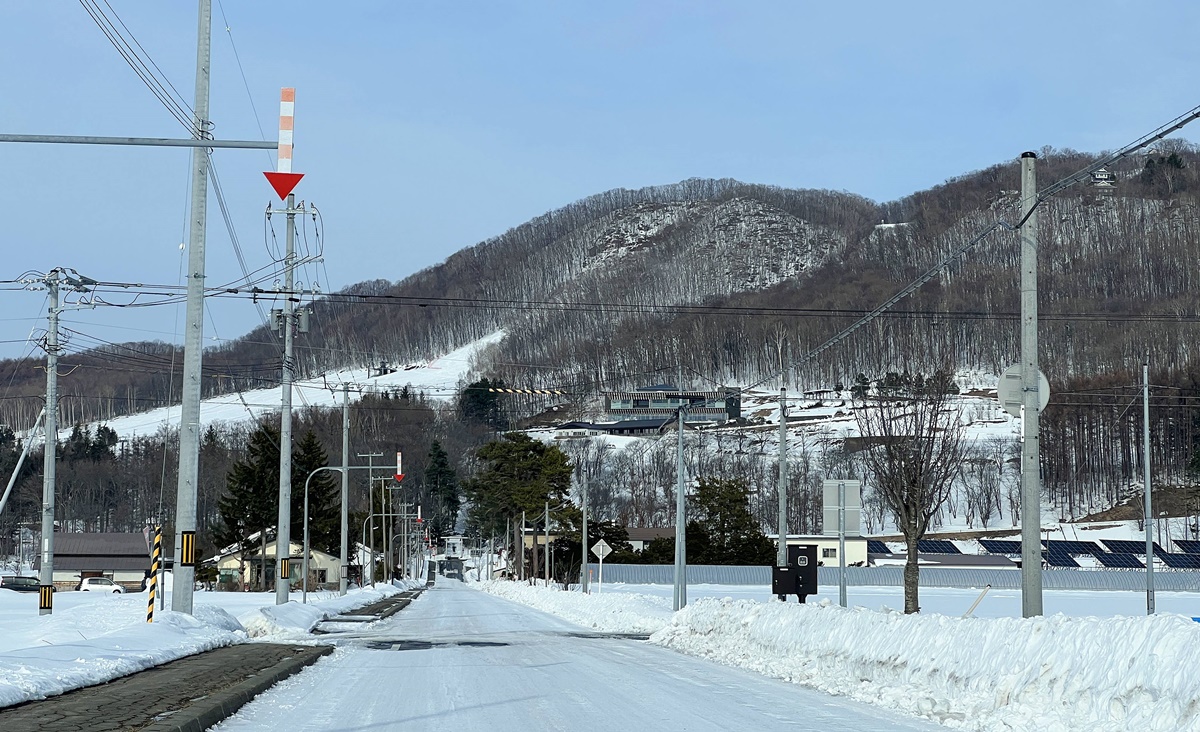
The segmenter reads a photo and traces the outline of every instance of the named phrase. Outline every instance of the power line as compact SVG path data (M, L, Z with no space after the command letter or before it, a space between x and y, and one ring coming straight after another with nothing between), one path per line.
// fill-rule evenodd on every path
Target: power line
M147 88L184 127L194 137L200 139L204 136L194 123L194 111L174 88L158 68L106 0L104 4L125 30L124 35L95 0L79 0L82 6L117 51Z

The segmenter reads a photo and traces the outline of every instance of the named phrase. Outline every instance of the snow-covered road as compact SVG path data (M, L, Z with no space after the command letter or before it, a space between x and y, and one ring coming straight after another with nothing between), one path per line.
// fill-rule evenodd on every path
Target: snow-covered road
M215 729L224 732L251 730L326 731L404 730L513 731L632 729L683 730L729 730L912 731L945 729L923 720L896 717L883 710L681 654L635 640L603 636L545 613L448 581L441 581L397 616L340 636L339 650L306 671L272 688Z

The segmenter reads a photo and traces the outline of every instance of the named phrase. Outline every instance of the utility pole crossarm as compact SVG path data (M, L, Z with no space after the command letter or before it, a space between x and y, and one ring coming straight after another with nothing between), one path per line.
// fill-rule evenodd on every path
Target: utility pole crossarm
M278 141L251 141L179 138L106 137L100 136L82 136L19 134L0 133L0 142L32 143L112 145L211 148L261 149L274 150L278 148Z

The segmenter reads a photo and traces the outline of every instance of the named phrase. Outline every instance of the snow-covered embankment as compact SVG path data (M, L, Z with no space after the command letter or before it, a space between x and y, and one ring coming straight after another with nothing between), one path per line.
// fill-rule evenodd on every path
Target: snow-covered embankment
M927 718L962 730L1040 730L1052 732L1115 732L1127 730L1200 731L1200 674L1195 672L1200 653L1200 624L1178 615L1102 618L1056 616L1035 618L962 618L836 607L827 603L804 605L707 598L696 601L673 616L661 598L627 594L587 595L514 583L491 582L480 588L602 631L637 633L656 628L651 643Z

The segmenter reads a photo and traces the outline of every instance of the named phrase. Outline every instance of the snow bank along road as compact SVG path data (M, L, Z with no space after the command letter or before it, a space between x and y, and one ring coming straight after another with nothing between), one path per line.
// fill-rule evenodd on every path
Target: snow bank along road
M309 669L262 694L213 730L363 731L390 730L513 731L635 729L676 730L791 730L909 732L946 729L920 719L899 717L881 709L685 655L632 639L604 636L533 609L439 578L438 586L422 594L403 613L371 625L323 636L322 641L337 641L338 649Z

